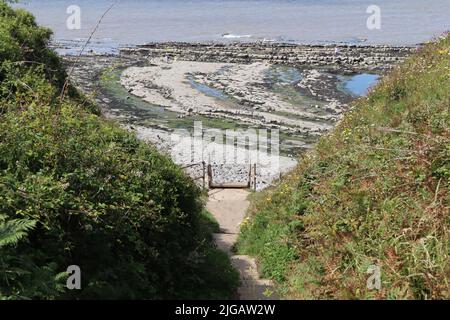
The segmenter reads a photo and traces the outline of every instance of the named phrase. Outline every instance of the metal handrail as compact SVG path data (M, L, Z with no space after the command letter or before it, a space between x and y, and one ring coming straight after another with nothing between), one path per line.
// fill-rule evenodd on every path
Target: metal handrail
M236 188L249 189L251 188L252 180L252 171L253 173L253 185L255 191L257 187L257 173L256 168L257 170L256 164L250 165L249 170L248 181L245 183L214 183L213 178L213 174L212 165L208 163L207 169L208 181L208 185L209 189L220 188Z
M181 167L183 170L194 167L195 166L202 165L203 167L203 174L202 176L191 178L195 181L202 179L203 179L203 189L207 188L206 187L206 165L205 161L201 161L203 162L200 162L188 165Z
M210 164L206 165L206 161L191 164L181 167L183 170L197 166L202 165L203 167L203 175L201 176L191 178L195 181L203 179L203 189L207 188L206 187L206 178L208 177L208 189L221 188L235 188L250 189L253 183L253 187L256 191L257 183L257 168L256 164L250 165L249 169L248 180L246 183L214 183L213 178L213 174L212 165ZM253 182L252 180L252 173L253 174Z

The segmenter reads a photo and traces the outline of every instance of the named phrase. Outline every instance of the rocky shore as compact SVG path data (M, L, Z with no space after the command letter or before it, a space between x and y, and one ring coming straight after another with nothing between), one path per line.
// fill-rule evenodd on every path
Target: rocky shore
M139 138L151 142L181 165L189 165L192 159L181 159L173 141L174 128L190 128L194 121L224 121L226 127L233 123L242 128L278 129L283 137L280 150L309 149L319 136L329 131L340 118L354 96L343 89L342 77L366 72L381 75L407 57L416 48L406 47L364 46L339 46L331 45L315 46L257 43L247 44L240 43L231 44L154 43L131 48L123 48L118 55L82 56L71 78L85 92L94 94L106 115L119 121L128 129L136 132ZM257 174L257 189L266 187L283 172L287 171L296 164L297 150L288 155L279 156L279 167L274 171L272 167L259 166ZM213 162L215 179L222 182L238 182L247 178L248 165L226 167L219 162ZM117 75L117 79L103 81L104 74ZM202 169L193 167L190 174L197 177ZM66 57L66 63L73 64L76 57ZM246 153L246 146L239 146L237 152Z
M270 64L264 63L238 64L230 64L184 61L165 62L160 60L151 59L151 67L132 67L125 70L121 78L121 84L132 94L150 103L165 107L184 116L195 115L233 120L259 127L275 128L287 133L318 135L329 130L331 126L326 121L336 120L340 110L336 109L326 115L319 115L284 101L282 96L269 90L264 86L267 82L265 74L270 68ZM211 89L215 89L226 98L224 101L213 96L200 93L193 83L186 80L190 78L196 83Z
M282 64L300 67L310 67L333 66L342 70L355 72L359 70L374 71L386 70L400 62L413 51L414 47L369 46L355 45L304 45L258 42L256 43L233 43L229 44L215 43L151 43L131 48L122 48L121 53L125 55L135 55L145 57L169 57L187 61L231 63L246 64L256 62L267 62L273 64Z

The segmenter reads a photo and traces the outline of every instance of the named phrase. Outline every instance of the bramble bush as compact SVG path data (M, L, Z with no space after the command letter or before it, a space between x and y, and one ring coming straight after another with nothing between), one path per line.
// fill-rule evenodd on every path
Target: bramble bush
M208 219L203 211L202 193L189 177L167 157L127 132L96 114L94 105L71 87L64 103L59 98L66 75L56 55L47 46L52 32L37 26L32 15L22 10L14 10L0 0L0 255L0 299L109 299L228 298L236 287L238 278L227 257L213 247ZM82 291L69 291L64 288L67 267L74 264L80 266L82 273Z

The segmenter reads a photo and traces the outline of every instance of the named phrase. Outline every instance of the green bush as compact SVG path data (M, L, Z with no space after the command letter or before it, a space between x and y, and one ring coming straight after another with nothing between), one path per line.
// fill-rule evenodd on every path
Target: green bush
M23 10L12 10L4 2L0 2L0 183L0 245L0 284L0 299L86 299L90 298L111 299L218 298L227 298L232 294L237 282L235 271L231 268L228 258L221 256L212 245L210 231L205 226L201 190L170 159L124 130L91 112L93 107L73 89L62 104L59 98L65 75L55 54L46 47L52 32L36 25L34 18ZM65 271L69 265L79 265L82 273L82 291L69 291L64 288ZM3 235L2 230L9 230L15 234L11 243L11 235ZM10 230L14 224L19 228Z

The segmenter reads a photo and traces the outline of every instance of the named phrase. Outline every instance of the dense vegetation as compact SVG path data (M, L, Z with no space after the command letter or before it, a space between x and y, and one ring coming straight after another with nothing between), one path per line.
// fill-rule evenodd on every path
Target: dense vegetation
M201 190L168 158L160 154L153 148L137 140L135 136L106 121L95 112L96 107L71 87L63 103L59 97L66 77L57 57L47 46L52 32L37 26L33 16L22 10L14 10L0 0L0 299L134 298L141 299L184 298L226 298L231 295L238 281L237 273L231 268L226 254L216 250L212 244L211 233L215 227L203 210ZM79 265L82 272L82 290L68 291L65 286L66 270L69 265Z
M253 255L259 259L264 276L277 280L282 294L288 298L327 299L449 299L449 222L450 142L449 138L450 118L450 35L422 47L417 53L383 80L368 97L357 101L332 133L321 139L314 151L303 156L297 168L279 182L278 186L254 197L249 219L242 230L238 247L241 252ZM382 290L369 290L366 285L368 277L367 272L370 265L381 267Z

